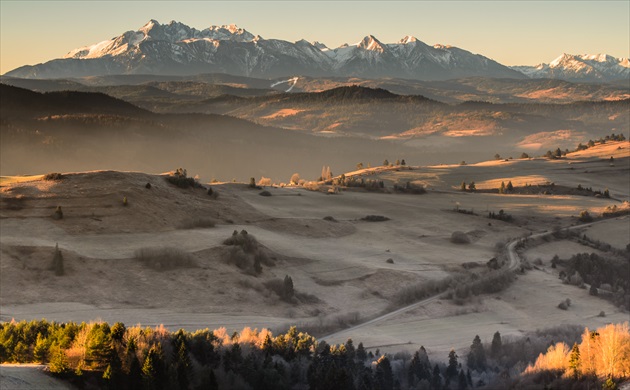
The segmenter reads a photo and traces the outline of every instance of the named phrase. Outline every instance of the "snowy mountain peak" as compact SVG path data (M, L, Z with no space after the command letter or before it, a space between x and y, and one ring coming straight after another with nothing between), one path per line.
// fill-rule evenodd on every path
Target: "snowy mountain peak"
M248 41L254 39L254 35L243 29L234 24L228 24L230 25L215 26L211 26L207 29L202 31L202 34L209 35L215 39L226 40L231 40Z
M411 36L407 35L398 42L402 44L407 44L416 42L419 40L413 36Z
M435 44L433 47L436 49L449 49L453 47L451 45Z
M368 35L354 45L345 44L333 50L318 42L311 43L304 40L293 42L277 39L266 40L233 24L217 26L213 25L202 30L198 30L176 21L161 24L154 18L135 31L128 31L109 40L73 50L63 58L39 65L22 67L8 73L12 77L43 78L76 77L119 74L183 75L215 72L256 77L281 77L298 74L309 76L345 76L375 78L392 77L427 80L440 80L471 76L524 78L522 74L482 56L458 49L441 50L429 46L409 35L396 43L384 44L372 35ZM444 49L450 46L435 45L439 48Z
M564 53L548 64L541 64L535 67L523 66L513 68L532 78L558 78L573 81L611 81L630 77L630 65L627 58L618 58L605 54L586 54L576 55Z
M564 53L549 63L549 66L552 67L556 67L563 63L563 62L570 61L575 56L565 53Z
M312 45L320 50L324 51L329 50L330 50L326 45L322 43L317 41L313 41L312 44Z
M151 19L137 31L145 33L145 35L149 35L150 31L156 27L156 26L160 26L160 24L157 20L153 19Z
M385 48L381 42L376 38L372 35L367 35L369 36L364 37L362 41L359 42L356 46L365 50L381 52L385 51Z

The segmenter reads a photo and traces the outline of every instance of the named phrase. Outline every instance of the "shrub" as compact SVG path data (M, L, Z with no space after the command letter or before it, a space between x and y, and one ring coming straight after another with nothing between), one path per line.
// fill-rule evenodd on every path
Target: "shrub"
M330 216L326 216L322 218L324 219L322 220L324 220L332 222L337 222L337 221L334 217Z
M222 244L226 245L233 246L230 250L227 260L228 263L233 264L247 273L253 275L258 275L263 272L262 265L273 266L275 262L268 257L259 245L255 238L244 230L239 233L235 230L231 237L225 240Z
M57 207L54 213L53 214L53 219L58 220L63 218L63 212L61 206L57 206Z
M404 184L400 184L398 183L394 184L393 188L396 192L414 194L426 194L427 192L424 186L418 186L413 184L409 181L408 181Z
M269 192L270 191L265 190L259 193L260 196L263 196L268 197L273 195Z
M176 170L171 172L166 176L166 180L170 183L180 188L188 188L190 187L197 188L202 186L193 178L187 177L187 173L186 169L179 168Z
M52 181L58 181L64 179L64 175L60 173L49 173L45 175L44 174L43 180Z
M181 268L188 268L196 266L191 255L178 248L170 247L163 247L161 248L141 248L135 252L135 259L139 261L146 266L157 271L163 271Z
M582 222L588 223L593 221L593 219L589 212L586 210L584 210L580 212L579 219Z
M467 244L471 243L470 237L465 233L460 231L456 231L452 233L450 241L453 243L460 244Z
M227 258L227 262L236 266L241 269L246 269L253 265L252 264L250 257L246 254L242 248L234 246L230 250Z
M604 311L600 311L600 314L599 312L598 317L605 317L606 315Z
M128 206L128 200L126 196L124 197L123 198L123 203L122 201L123 206Z
M506 214L502 208L498 213L490 212L488 214L488 218L499 220L506 222L513 222L513 217L509 214L507 212Z
M271 178L267 178L263 176L262 176L258 183L258 186L271 186L272 184Z
M145 188L147 189L151 189L152 187L150 183L146 183Z
M270 290L274 292L283 300L289 302L294 302L295 292L293 282L291 277L286 274L284 279L275 278L268 281L263 284Z
M386 263L393 264L394 262L395 261L391 258L388 258L386 261Z
M568 306L565 301L561 301L558 305L557 307L563 310L568 310Z
M258 243L254 236L250 235L246 230L243 230L239 233L235 230L231 237L223 241L223 245L234 246L241 246L246 253L254 253L258 248Z
M384 216L378 215L368 215L360 219L362 220L370 222L381 222L390 220L389 218Z
M217 199L219 197L219 193L212 188L213 187L209 187L207 191L207 194L213 199Z
M51 268L54 272L56 276L61 276L65 274L64 268L63 257L61 252L58 247L58 244L56 244L55 250L52 263Z
M436 294L446 291L455 280L454 278L450 277L441 280L430 280L426 282L422 282L404 286L398 290L396 294L392 298L393 305L406 305L423 299Z

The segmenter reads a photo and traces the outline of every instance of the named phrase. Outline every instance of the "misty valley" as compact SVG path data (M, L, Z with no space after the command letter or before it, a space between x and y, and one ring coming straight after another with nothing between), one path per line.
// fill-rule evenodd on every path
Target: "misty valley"
M427 45L410 35L395 43L383 43L371 34L356 44L330 48L318 42L266 39L230 24L199 30L174 21L165 25L153 20L142 27L40 64L23 66L0 75L0 389L107 389L622 389L630 387L630 82L628 59L602 55L565 55L540 66L510 66L450 45Z

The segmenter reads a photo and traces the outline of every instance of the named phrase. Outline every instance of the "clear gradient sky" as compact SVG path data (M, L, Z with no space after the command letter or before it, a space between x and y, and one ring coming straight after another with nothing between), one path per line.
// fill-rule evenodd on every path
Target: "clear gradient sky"
M175 20L201 30L211 25L234 24L262 37L295 41L303 38L312 41L317 40L333 48L345 43L355 43L371 33L384 43L394 43L406 35L412 35L430 45L438 43L456 46L491 58L505 65L534 65L552 60L563 53L580 54L606 53L618 57L630 57L630 1L358 1L149 1L56 1L0 0L0 74L26 64L35 64L63 56L72 49L106 40L130 30L136 30L152 18L164 23Z

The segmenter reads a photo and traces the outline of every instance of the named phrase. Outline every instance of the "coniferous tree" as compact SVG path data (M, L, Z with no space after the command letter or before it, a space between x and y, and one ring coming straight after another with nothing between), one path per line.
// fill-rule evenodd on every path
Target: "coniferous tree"
M356 357L359 362L364 362L367 358L368 356L366 351L362 342L360 342L357 347L356 353Z
M33 357L36 362L43 363L47 361L48 357L48 353L49 345L46 338L40 333L38 333L33 351Z
M142 371L145 387L148 390L157 390L163 388L165 374L162 350L160 344L154 344L149 350L142 367Z
M125 332L126 332L126 328L124 324L120 322L116 322L111 328L110 334L111 340L120 345L122 345Z
M294 295L294 287L293 282L291 277L287 275L286 274L283 283L284 298L288 299L292 298Z
M177 382L181 390L189 388L190 378L193 372L184 334L182 330L177 332L173 341L173 346L176 354L175 359L175 369L177 378Z
M508 181L508 183L506 187L506 190L510 192L514 190L514 187L511 181L512 180Z
M448 365L446 371L446 375L447 379L451 379L457 376L458 372L458 357L455 351L453 349L449 352L448 359Z
M428 355L425 348L422 345L419 350L415 352L411 360L408 375L409 383L414 385L417 381L424 380L430 381L431 377L431 369L429 360Z
M499 356L502 350L502 342L500 333L498 331L494 333L493 339L491 345L491 351L492 357L496 358L497 357Z
M58 344L54 344L50 349L49 353L50 357L48 368L51 373L59 375L64 375L70 372L70 368L69 363L67 357L65 353Z
M58 244L56 244L55 251L52 263L52 267L51 267L55 274L55 275L60 276L64 275L65 271L64 270L64 265L63 256L61 252L58 247Z
M380 389L387 390L393 390L394 384L394 380L390 361L385 354L379 358L377 362L376 367L375 377Z
M476 335L470 348L470 351L468 355L467 364L469 368L476 370L481 371L485 370L486 366L486 360L484 348L478 335Z
M460 370L458 377L458 390L463 390L467 389L468 385L466 377L463 370L464 369Z
M116 351L112 350L109 362L103 375L103 379L106 381L108 389L118 389L122 387L123 380L122 369L122 364L118 355Z
M435 364L431 380L431 385L433 389L438 389L438 390L442 388L442 380L440 370L438 364Z
M569 362L569 368L572 370L573 376L576 380L579 377L581 365L580 352L579 346L575 342L570 353Z

